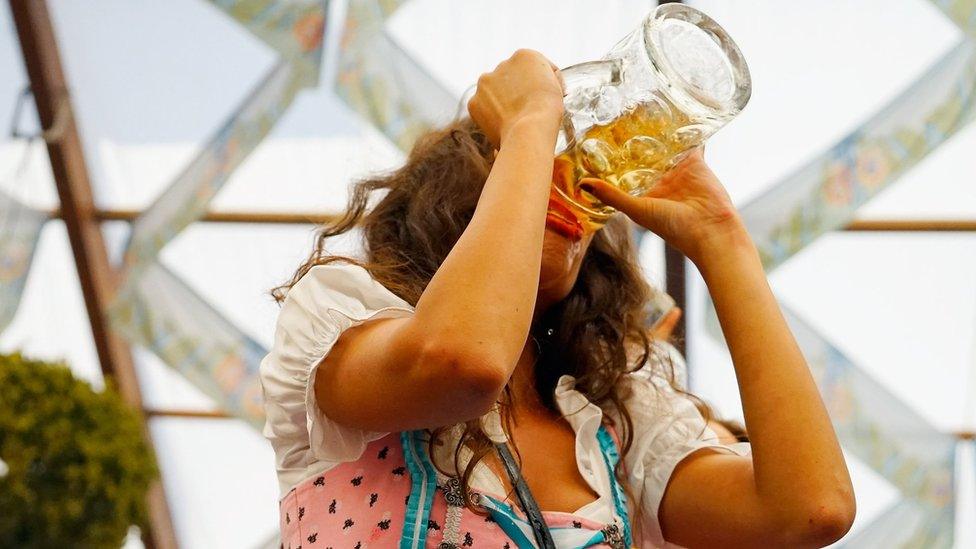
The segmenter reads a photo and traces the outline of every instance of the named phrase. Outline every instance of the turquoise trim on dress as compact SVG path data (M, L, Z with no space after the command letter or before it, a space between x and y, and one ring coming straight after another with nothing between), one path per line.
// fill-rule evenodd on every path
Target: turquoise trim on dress
M486 508L499 527L516 545L520 549L537 549L537 544L532 540L533 533L531 525L519 515L515 511L512 506L493 497L481 494L481 505ZM547 522L557 548L570 549L582 549L601 544L607 541L604 531L565 526L553 526Z
M436 471L428 456L423 443L424 431L400 432L400 438L406 464L411 476L411 488L406 507L404 524L399 549L422 549L426 544L431 507L437 495ZM615 509L618 517L623 523L623 536L628 547L632 546L632 535L625 494L615 478L614 469L620 458L615 441L604 425L596 433L608 472ZM536 549L535 543L529 538L527 532L531 533L531 527L517 515L510 506L486 495L482 495L482 502L501 529L520 549ZM603 531L595 532L582 548L608 541ZM556 527L551 529L555 534L557 530L576 530Z
M537 549L535 543L529 539L526 533L519 524L521 522L531 533L531 527L516 515L510 506L489 496L481 495L482 500L487 500L492 504L484 506L488 509L491 516L496 522L504 533L514 542L519 549Z
M400 432L400 437L406 464L411 476L411 488L406 507L404 525L400 543L400 549L421 549L425 546L428 529L428 523L431 507L436 496L436 473L425 452L418 450L417 444L418 440L424 433L423 431Z
M626 499L626 495L617 481L614 470L620 458L614 439L604 425L601 425L597 433L597 437L607 466L611 489L617 514L623 523L623 530L624 540L628 548L633 546L631 527Z
M596 532L594 536L590 539L584 547L588 547L603 543L607 542L605 533L602 531Z

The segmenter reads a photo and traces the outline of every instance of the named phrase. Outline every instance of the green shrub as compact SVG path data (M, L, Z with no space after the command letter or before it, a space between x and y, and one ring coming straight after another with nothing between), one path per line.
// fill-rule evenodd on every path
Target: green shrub
M27 360L18 354L0 355L0 457L8 466L8 473L0 479L0 547L112 547L120 547L131 524L145 525L147 488L157 474L155 462L145 443L139 418L111 388L96 393L87 382L76 379L66 366Z

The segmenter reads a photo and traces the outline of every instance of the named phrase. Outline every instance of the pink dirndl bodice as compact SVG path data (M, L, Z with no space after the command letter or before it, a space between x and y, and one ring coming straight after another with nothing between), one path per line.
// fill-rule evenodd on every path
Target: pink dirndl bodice
M295 486L279 501L282 548L364 549L423 548L456 549L467 547L508 549L536 547L532 533L520 511L505 503L502 496L478 493L474 497L489 514L484 516L471 512L461 501L457 480L438 475L427 455L426 434L419 432L392 433L369 444L359 460L341 464L318 476L309 478ZM604 525L569 513L545 512L543 516L558 548L610 547L623 548L631 541L624 494L614 482L614 497L618 518L618 524ZM606 430L601 429L601 444L611 471L617 460L616 446Z

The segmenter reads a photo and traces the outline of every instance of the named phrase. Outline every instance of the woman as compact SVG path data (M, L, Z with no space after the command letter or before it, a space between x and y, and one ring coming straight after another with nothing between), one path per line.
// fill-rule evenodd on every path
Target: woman
M468 107L471 118L420 140L401 170L356 185L346 219L322 232L312 257L278 293L283 299L273 349L261 366L268 419L265 433L274 447L282 491L281 520L284 547L544 547L551 536L556 547L753 546L823 546L843 537L854 517L854 498L844 459L812 378L769 289L755 249L725 191L697 152L643 197L631 197L598 180L583 181L592 194L677 247L699 267L714 301L733 359L752 445L751 452L718 444L688 395L675 388L665 354L648 340L641 316L650 291L640 273L624 217L618 216L599 232L582 231L549 200L554 146L562 114L562 88L555 68L540 54L522 49L482 78ZM367 251L355 264L327 255L322 242L359 224ZM367 201L376 190L388 192L366 213Z

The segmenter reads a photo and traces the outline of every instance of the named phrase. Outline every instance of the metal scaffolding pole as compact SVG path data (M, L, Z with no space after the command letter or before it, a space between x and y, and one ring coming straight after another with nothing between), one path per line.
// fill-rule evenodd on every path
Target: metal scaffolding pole
M118 284L118 274L111 268L96 211L81 142L78 134L55 35L46 0L10 0L10 5L33 95L60 201L61 213L69 238L102 371L105 376L114 380L123 399L144 418L142 400L132 356L127 344L111 329L105 310ZM161 482L156 481L150 489L148 496L150 528L143 536L144 544L153 549L168 549L178 547ZM151 435L144 421L144 431L147 442L152 449Z

